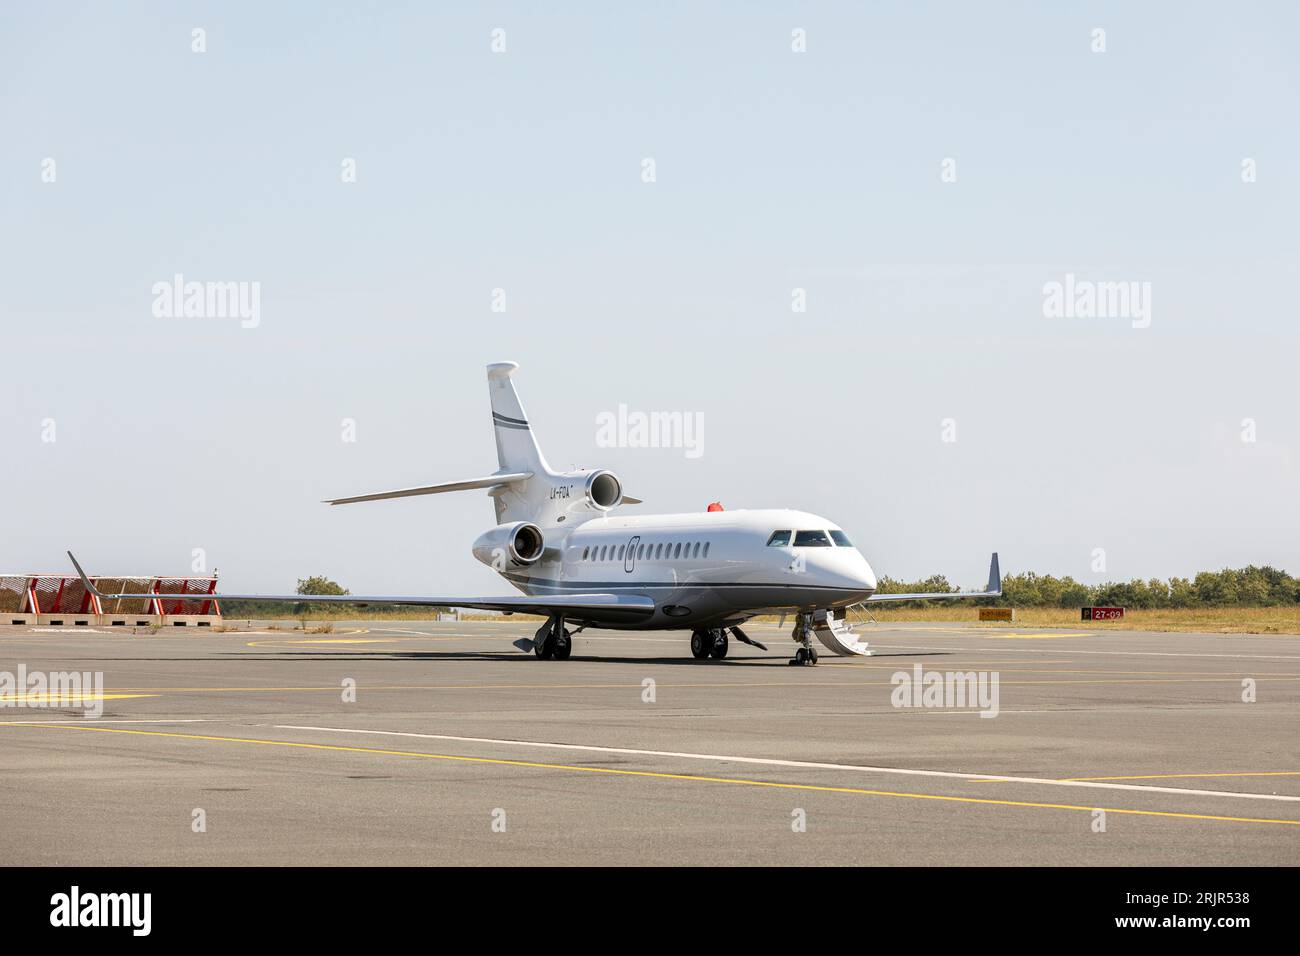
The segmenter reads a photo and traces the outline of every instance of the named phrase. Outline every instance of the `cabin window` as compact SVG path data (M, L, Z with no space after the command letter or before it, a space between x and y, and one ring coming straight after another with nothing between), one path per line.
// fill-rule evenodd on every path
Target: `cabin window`
M707 559L708 555L710 544L709 542L705 542L703 550L703 557Z
M825 531L821 530L812 530L808 531L798 531L795 536L794 547L830 547L831 543L830 539Z
M673 559L680 558L681 552L681 543L679 542L675 544L673 552Z
M700 554L701 547L701 543L697 542L694 545L692 556L694 558L699 558Z
M624 560L626 551L626 545L621 545L618 550L618 560Z
M608 546L601 546L601 561L607 560L608 554Z
M662 558L663 545L664 544L660 543L655 546L655 560Z
M645 545L639 545L637 549L637 556L638 560L644 559L645 549Z
M790 543L792 531L788 530L779 530L772 533L767 542L767 547L787 547Z
M829 533L835 544L840 547L852 547L850 540L842 530L831 530Z
M588 559L589 549L585 547L582 554L582 560L585 561Z

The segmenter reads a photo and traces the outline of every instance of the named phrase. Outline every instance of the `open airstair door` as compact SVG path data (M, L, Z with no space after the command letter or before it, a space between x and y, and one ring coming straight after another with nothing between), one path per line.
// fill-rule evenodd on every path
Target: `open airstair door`
M873 652L859 634L853 631L848 619L835 617L835 612L831 610L819 610L814 613L814 633L818 640L828 649L841 656L871 656Z

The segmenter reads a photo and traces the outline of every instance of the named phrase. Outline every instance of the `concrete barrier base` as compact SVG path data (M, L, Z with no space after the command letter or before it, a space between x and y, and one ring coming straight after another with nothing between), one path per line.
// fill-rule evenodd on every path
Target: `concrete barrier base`
M40 614L11 613L0 615L0 624L7 624L76 627L83 626L120 627L182 627L214 627L222 621L221 615L171 615L161 616L147 613L131 614L120 613L99 615L89 614Z
M98 615L73 613L67 614L56 613L52 614L41 614L36 616L36 624L43 626L93 626L99 622Z

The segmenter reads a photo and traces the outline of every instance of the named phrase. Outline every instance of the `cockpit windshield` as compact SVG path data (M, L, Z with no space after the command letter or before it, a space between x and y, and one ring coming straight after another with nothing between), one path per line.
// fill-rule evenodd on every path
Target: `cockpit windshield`
M794 547L831 547L832 543L826 532L822 530L812 530L804 531L802 530L795 533Z
M841 530L831 530L830 534L835 544L840 547L853 547L846 534Z

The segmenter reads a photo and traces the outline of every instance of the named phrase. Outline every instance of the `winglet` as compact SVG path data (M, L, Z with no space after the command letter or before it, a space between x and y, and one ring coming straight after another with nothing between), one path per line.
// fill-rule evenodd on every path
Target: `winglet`
M92 583L75 557L70 550L67 553L79 576L86 590L90 593L99 598L105 597Z
M1002 588L998 552L992 553L988 581L986 589L991 595L1000 596L1002 592Z

